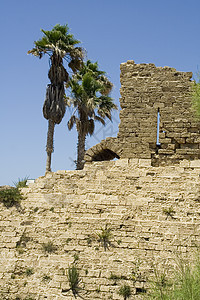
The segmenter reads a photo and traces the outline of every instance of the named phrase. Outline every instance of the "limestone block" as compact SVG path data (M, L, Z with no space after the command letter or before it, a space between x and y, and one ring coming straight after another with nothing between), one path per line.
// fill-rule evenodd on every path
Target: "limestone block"
M194 161L190 161L190 167L196 168L200 168L200 160L192 160Z

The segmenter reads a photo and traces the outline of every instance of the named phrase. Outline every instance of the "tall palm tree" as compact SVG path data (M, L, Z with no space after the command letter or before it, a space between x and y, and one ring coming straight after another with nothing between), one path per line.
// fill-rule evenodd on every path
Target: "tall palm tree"
M51 171L51 156L54 149L53 144L53 140L55 124L59 124L61 121L65 113L65 92L64 83L69 81L69 77L68 73L63 64L63 58L68 62L69 69L70 67L74 73L81 67L83 56L83 49L79 47L74 46L80 42L75 39L73 35L69 33L69 29L67 25L56 24L51 31L40 30L44 33L42 38L34 42L35 46L32 50L28 51L28 54L32 54L40 58L40 59L46 54L50 56L51 67L50 68L48 74L51 83L47 85L46 94L46 98L44 102L43 109L43 113L44 117L48 120L48 128L46 150L47 154L46 171Z
M77 73L72 76L67 85L71 88L71 97L67 97L68 105L74 105L74 111L68 123L69 130L71 130L75 124L78 134L77 152L76 169L83 169L84 165L85 143L87 135L92 135L94 131L95 125L95 121L98 121L105 125L105 118L111 119L111 111L118 108L113 102L113 99L109 95L112 89L112 83L108 79L105 74L105 72L99 70L97 62L93 63L89 60L88 60Z

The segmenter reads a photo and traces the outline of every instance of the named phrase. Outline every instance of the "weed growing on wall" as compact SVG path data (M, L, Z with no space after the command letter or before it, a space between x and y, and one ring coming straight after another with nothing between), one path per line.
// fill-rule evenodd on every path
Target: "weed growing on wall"
M79 279L79 273L77 268L74 263L71 268L70 266L68 269L68 277L70 289L71 289L74 296L75 296L75 298L78 293L80 289L78 285L79 285L80 280Z
M131 289L129 285L123 284L125 285L121 286L118 292L119 295L123 297L124 300L128 299L131 295Z
M101 228L101 232L97 234L99 238L99 242L103 245L105 252L108 249L111 244L111 241L110 240L112 236L111 229L111 227L110 229L106 223L105 229Z
M163 209L163 213L168 217L169 215L172 219L174 214L175 214L175 210L171 207L167 208L165 208Z
M54 245L53 242L49 241L48 243L43 243L43 245L42 246L44 251L50 253L52 253L56 251L57 250L57 246Z
M28 178L26 175L26 177L21 179L19 178L17 182L14 182L15 187L18 188L22 188L27 187L27 182Z
M42 281L44 282L48 282L52 279L49 275L45 274L46 275L43 275Z
M26 276L30 276L34 274L34 270L31 268L27 268L25 272Z
M19 205L22 199L24 199L20 192L18 188L12 187L8 188L2 189L0 191L0 202L1 202L8 208L9 208L15 205Z

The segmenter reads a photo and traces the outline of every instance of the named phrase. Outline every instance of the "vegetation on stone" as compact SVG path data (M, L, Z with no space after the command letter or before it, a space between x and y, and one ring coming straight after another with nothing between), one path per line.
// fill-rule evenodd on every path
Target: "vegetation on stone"
M123 296L124 300L128 299L131 295L131 289L129 285L123 284L125 285L121 286L118 292L120 296Z
M198 257L193 265L186 263L181 259L178 260L176 271L175 270L174 275L167 279L164 273L159 274L159 272L155 269L155 279L151 282L151 287L147 296L145 299L168 300L199 300L200 290L200 261Z
M75 264L72 265L72 266L68 268L68 277L70 289L71 289L74 296L75 296L75 298L78 293L80 289L79 284L80 281L79 276L79 272Z
M54 244L52 241L48 241L50 242L44 243L42 245L43 249L45 252L52 253L56 251L57 250L57 246L55 245Z
M66 98L66 102L68 106L74 106L74 111L68 123L69 130L71 130L75 124L78 134L77 152L76 169L83 169L84 165L85 146L87 134L91 136L94 132L95 126L95 121L97 121L104 125L105 125L105 119L107 118L111 120L111 111L118 108L114 103L112 98L109 96L113 86L106 76L104 71L99 70L97 62L93 63L88 59L82 66L79 71L74 74L67 84L67 87L69 87L71 92L71 96Z
M197 118L200 119L200 74L198 74L198 81L194 80L192 87L192 106L194 111Z
M99 238L100 243L103 245L105 252L108 249L111 244L111 241L110 240L112 236L112 232L111 234L112 229L108 227L107 223L105 226L105 230L104 228L101 228L101 232L97 233L97 234Z
M6 188L0 189L0 202L2 202L7 208L11 207L15 205L19 205L23 197L21 194L19 189L14 187L10 187Z
M21 179L19 178L17 182L14 182L15 187L18 188L22 188L27 187L27 183L28 177L27 176Z

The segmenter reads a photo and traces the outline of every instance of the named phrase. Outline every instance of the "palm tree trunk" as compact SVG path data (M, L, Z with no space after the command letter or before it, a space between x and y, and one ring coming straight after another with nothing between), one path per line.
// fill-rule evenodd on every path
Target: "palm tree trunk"
M85 146L86 134L83 133L78 131L78 137L77 152L77 156L76 169L79 170L83 169L84 165Z
M51 120L49 118L48 123L48 127L47 140L46 149L47 155L46 168L46 172L50 171L51 173L51 154L52 154L54 149L53 145L53 141L54 133L55 123Z

